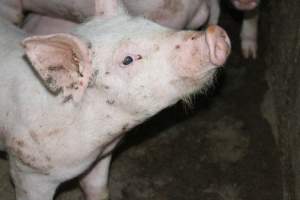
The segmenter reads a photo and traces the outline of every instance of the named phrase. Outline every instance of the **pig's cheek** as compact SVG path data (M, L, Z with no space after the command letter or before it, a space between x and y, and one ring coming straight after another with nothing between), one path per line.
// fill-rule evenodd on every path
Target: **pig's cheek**
M119 101L123 98L125 92L127 87L128 87L128 83L129 81L127 77L126 79L126 73L114 72L107 71L99 84L98 84L101 89L102 92L104 92L104 95L106 99L106 103L111 106L114 106L120 103Z
M188 48L184 45L176 44L174 52L170 55L171 65L176 69L176 73L179 77L184 78L190 78L198 76L201 71L203 67L200 66L207 64L205 63L208 63L208 59L205 59L205 54L207 58L208 57L208 53L204 51L202 51L197 47L193 46Z

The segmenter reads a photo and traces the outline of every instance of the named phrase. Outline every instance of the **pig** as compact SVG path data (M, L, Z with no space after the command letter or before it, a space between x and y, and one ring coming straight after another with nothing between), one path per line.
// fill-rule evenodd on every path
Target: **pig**
M10 19L11 15L16 16L19 12L18 16L23 16L23 11L31 11L35 13L39 13L41 16L34 15L29 17L29 19L23 26L24 30L34 35L64 32L68 32L79 23L92 16L99 15L103 13L101 6L100 0L86 0L88 1L72 0L59 1L51 0L24 0L20 3L21 0L2 0L0 8L0 13ZM197 29L202 26L208 21L209 24L218 24L220 12L219 0L135 0L123 0L126 7L131 15L138 16L143 16L162 25L176 29ZM258 11L257 7L261 0L231 0L232 4L239 10L246 11L242 25L241 34L241 47L244 58L257 58L257 37ZM14 18L13 22L17 22Z
M153 21L165 26L176 29L181 29L185 28L190 29L197 29L207 21L209 14L208 4L207 0L146 0L142 1L138 0L123 0L125 6L130 14L134 16L144 16ZM89 0L85 1L75 0L67 0L63 1L51 0L22 0L23 10L30 11L44 15L66 19L75 22L82 22L88 17L100 15L102 14L101 0Z
M136 16L143 16L153 21L165 26L176 29L198 29L201 27L208 21L209 24L218 24L220 13L220 0L142 0L123 0L124 3L130 14ZM76 27L76 24L90 16L97 15L101 15L101 4L98 3L98 0L86 1L83 6L81 1L78 0L73 2L68 1L60 2L54 1L52 0L48 1L24 0L24 10L28 10L48 16L31 16L27 23L24 24L24 30L32 34L44 34L56 32L69 32L72 27ZM241 32L241 45L242 53L245 58L257 58L257 42L258 6L261 0L230 0L236 9L245 11ZM35 22L35 26L29 25L32 24L31 20ZM74 22L69 22L65 20L72 20ZM54 18L60 18L64 20L56 19Z
M231 2L235 8L239 10L244 11L244 18L242 23L241 34L240 33L241 41L241 47L243 55L246 58L251 58L256 59L257 57L257 33L259 14L258 10L258 6L260 2L260 0L231 0ZM209 24L218 24L220 13L220 0L210 0L210 12L211 14L209 18Z
M197 29L206 23L209 16L209 1L205 0L146 0L142 1L136 0L123 0L124 4L128 10L129 13L134 16L143 16L153 21L165 26L176 29Z
M29 37L21 30L0 18L0 65L1 69L0 80L0 148L8 152L11 176L15 186L17 200L52 200L57 186L70 179L80 176L80 183L87 200L107 200L109 196L107 185L108 174L112 151L127 131L139 124L163 109L189 96L206 88L213 82L214 72L225 63L230 51L230 41L225 31L217 26L210 26L204 31L178 31L161 26L144 18L128 15L122 3L116 0L101 0L105 13L100 17L95 17L80 25L70 33L61 33Z
M142 16L142 15L151 20L171 28L181 29L185 28L192 29L196 29L205 23L209 16L209 12L207 0L146 0L142 1L138 0L123 0L125 6L130 14L134 16ZM61 18L77 22L81 22L89 17L102 14L102 10L100 0L86 0L88 1L72 0L59 1L53 0L22 0L23 10L30 11L44 15Z
M65 0L63 1L51 0L0 0L0 16L10 20L11 21L20 24L22 17L24 12L29 12L29 11L42 14L56 17L66 19L77 22L81 22L87 18L97 15L101 14L102 10L99 6L101 4L101 0L84 0L86 1L78 0Z
M153 0L149 1L127 0L123 0L124 4L130 14L134 16L143 16L164 26L175 29L197 29L207 21L209 14L208 4L206 0ZM99 4L99 0L89 1L85 3L86 5L90 4L90 7L97 5L93 11L89 8L90 12L85 12L87 14L78 14L79 18L75 18L73 12L82 13L87 10L78 1L77 6L74 2L71 6L69 1L64 2L63 6L61 1L60 3L47 0L48 4L43 1L39 1L36 5L34 0L26 0L24 4L24 10L29 10L36 13L32 15L28 18L22 28L31 34L41 34L39 35L55 32L69 32L72 27L70 27L70 21L64 21L67 20L72 20L72 26L75 27L77 22L78 23L82 21L89 16L96 15L101 15L101 4ZM61 6L64 8L62 12ZM57 19L59 18L64 19L64 20ZM32 26L33 23L36 26Z
M26 19L22 24L22 29L26 32L31 35L44 35L56 33L67 33L69 32L77 26L80 25L76 23L69 20L64 19L60 18L45 16L39 14L31 13L27 15L25 19Z

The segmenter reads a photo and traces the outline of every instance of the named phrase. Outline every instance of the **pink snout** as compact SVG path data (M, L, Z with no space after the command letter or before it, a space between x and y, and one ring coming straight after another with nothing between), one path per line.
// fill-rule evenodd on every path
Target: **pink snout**
M231 51L231 47L230 40L227 34L223 29L218 26L214 25L212 25L207 28L206 33L206 40L208 44L210 52L210 61L214 64L219 66L224 64Z
M258 0L232 0L233 5L238 9L243 10L251 10L257 7L258 5Z

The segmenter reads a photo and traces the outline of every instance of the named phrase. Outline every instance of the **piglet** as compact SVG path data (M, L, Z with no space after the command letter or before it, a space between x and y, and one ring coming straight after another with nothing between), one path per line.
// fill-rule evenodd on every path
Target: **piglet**
M41 35L56 32L67 32L78 23L83 21L90 16L99 15L103 15L101 0L89 0L84 2L84 7L82 1L78 0L73 1L67 0L67 1L39 0L37 3L36 0L24 0L23 6L23 10L28 10L34 12L27 19L23 25L23 29L29 33L35 35ZM130 14L134 16L142 16L155 22L167 27L177 29L197 29L203 25L207 21L209 14L208 2L205 0L142 0L144 1L137 0L123 0L125 6Z
M32 12L53 17L56 17L76 22L81 22L85 20L90 17L97 15L103 15L102 4L102 0L65 0L61 1L53 0L10 0L13 2L21 2L23 12L27 11L28 12Z
M21 28L27 33L31 35L44 35L58 33L67 33L71 31L74 28L78 26L78 23L68 20L60 18L46 16L34 13L31 13L26 16L25 20L22 24Z
M164 27L142 18L129 16L117 0L102 0L105 13L82 24L69 34L56 34L27 37L25 33L0 18L0 69L0 148L7 151L11 169L11 175L15 185L17 200L52 200L56 189L62 183L80 175L80 183L87 200L107 200L109 195L107 186L108 174L112 150L127 131L167 107L172 105L191 94L202 90L212 83L215 70L224 64L230 52L230 41L224 30L217 26L209 26L206 31L177 31Z
M255 59L257 56L257 36L258 20L259 16L258 7L260 0L231 0L231 2L234 6L235 8L239 10L244 11L244 18L242 23L241 34L240 33L241 41L241 45L243 56L246 58L251 58ZM209 18L209 23L212 24L218 24L220 13L220 7L219 2L221 0L210 0L210 12L211 14Z
M129 12L131 14L135 16L143 16L153 21L165 26L176 29L197 29L203 25L207 20L210 14L209 11L209 0L142 0L144 1L136 0L123 0L125 5Z
M199 29L208 21L209 24L218 24L220 13L220 0L142 0L123 0L125 6L130 14L134 16L142 16L155 22L167 27L177 29ZM31 14L23 25L24 30L34 35L38 35L62 32L68 32L79 23L92 16L103 14L101 0L88 0L84 2L79 0L53 1L55 0L24 0L22 9L25 11L31 11L36 14ZM241 31L241 46L244 58L257 58L257 42L258 6L261 0L230 0L235 8L244 12L244 18ZM15 2L20 0L11 0Z

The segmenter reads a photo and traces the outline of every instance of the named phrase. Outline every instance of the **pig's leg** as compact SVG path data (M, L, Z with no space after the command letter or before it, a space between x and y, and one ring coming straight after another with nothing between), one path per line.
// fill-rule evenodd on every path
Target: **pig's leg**
M241 31L241 46L243 54L243 55L245 58L249 58L251 57L255 59L257 56L257 35L258 17L258 11L257 9L253 11L246 12L244 18Z
M15 164L12 157L10 164L11 164L11 174L13 181L15 185L16 195L16 199L19 200L52 200L55 193L55 191L59 183L55 182L51 182L47 176L47 175L32 172L32 170L25 171L21 170L20 169L21 163Z
M210 16L208 22L210 24L217 25L219 20L220 12L220 3L219 1L221 0L210 0L210 6L209 4L210 10Z
M86 196L86 200L108 200L109 198L109 193L107 184L108 182L108 177L111 158L111 155L108 155L97 163L91 171L81 179L80 184Z

